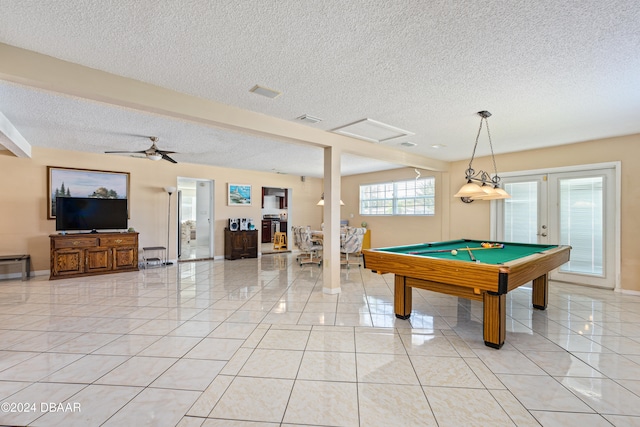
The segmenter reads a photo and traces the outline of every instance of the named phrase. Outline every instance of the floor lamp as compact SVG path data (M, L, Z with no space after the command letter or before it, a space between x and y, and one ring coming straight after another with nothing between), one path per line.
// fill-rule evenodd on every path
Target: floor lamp
M167 236L167 243L165 259L165 265L173 265L173 263L168 261L169 255L170 233L170 228L171 220L170 222L171 214L171 195L176 191L176 187L167 186L163 188L169 194L168 211Z

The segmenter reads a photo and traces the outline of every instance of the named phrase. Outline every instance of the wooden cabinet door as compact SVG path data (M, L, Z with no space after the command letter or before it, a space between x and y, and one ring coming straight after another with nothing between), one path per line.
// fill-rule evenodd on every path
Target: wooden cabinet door
M284 197L281 197L279 203L279 208L282 209L287 209L288 207L288 189L284 189Z
M108 248L101 247L92 248L86 249L86 261L85 272L91 272L106 271L111 270L112 265L110 256L111 250Z
M262 237L261 242L264 243L270 243L272 240L271 225L271 221L269 220L262 220Z
M233 252L241 251L243 246L243 238L244 232L238 231L234 232L230 232L230 237L231 247Z
M83 273L85 262L83 249L60 249L52 252L51 266L52 276L58 276L73 275Z
M242 257L243 249L243 237L245 233L244 231L232 231L226 230L225 243L225 257L228 259L237 259Z
M253 257L257 257L258 244L257 231L250 231L245 233L244 240L244 247L243 245L245 256Z
M112 264L114 270L125 269L130 269L136 266L138 261L137 248L131 247L114 247L112 250L113 257Z

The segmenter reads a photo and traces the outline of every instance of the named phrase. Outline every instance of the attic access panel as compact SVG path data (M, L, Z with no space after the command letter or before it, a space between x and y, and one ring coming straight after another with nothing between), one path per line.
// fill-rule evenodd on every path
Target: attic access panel
M408 136L414 135L414 133L374 120L367 118L363 119L332 130L332 132L376 143L380 143L389 141Z

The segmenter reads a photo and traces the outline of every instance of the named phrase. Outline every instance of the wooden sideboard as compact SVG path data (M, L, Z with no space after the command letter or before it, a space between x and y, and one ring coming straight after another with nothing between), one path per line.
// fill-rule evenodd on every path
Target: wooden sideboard
M225 228L225 259L233 260L243 258L257 258L258 250L258 230L240 231L231 231L227 228Z
M138 233L132 233L100 232L102 233L70 234L63 235L59 234L50 235L50 280L59 279L67 277L76 277L138 270Z

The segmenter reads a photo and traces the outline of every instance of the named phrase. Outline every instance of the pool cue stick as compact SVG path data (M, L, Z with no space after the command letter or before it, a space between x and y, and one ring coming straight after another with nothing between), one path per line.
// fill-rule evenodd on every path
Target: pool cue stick
M466 248L468 252L470 259L475 262L476 260L475 256L473 254L471 249L467 246Z
M469 248L468 246L465 248L456 248L454 249L458 251L473 250L479 250L496 249L500 249L504 248L504 245L498 245L500 246L484 247L479 247ZM434 253L451 252L452 249L441 249L439 250L434 250L416 251L408 252L408 254L423 254Z

